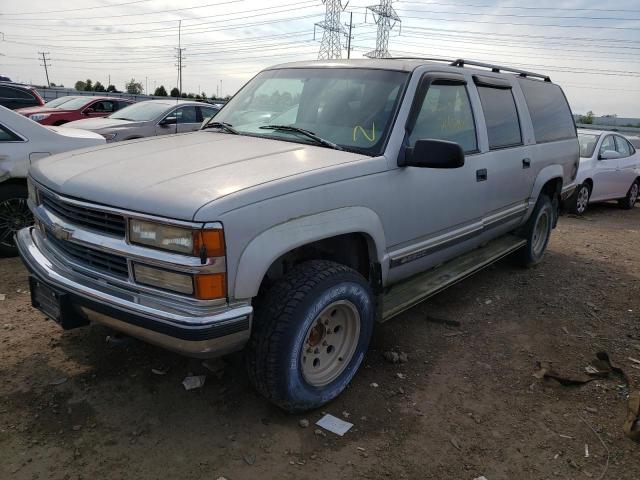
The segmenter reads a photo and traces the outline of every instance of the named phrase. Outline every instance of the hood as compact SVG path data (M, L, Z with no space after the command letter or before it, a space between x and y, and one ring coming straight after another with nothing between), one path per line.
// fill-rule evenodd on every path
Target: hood
M56 155L42 160L31 168L31 174L34 179L54 191L67 196L115 207L182 220L192 220L198 209L204 205L229 195L277 180L368 158L363 155L314 146L262 138L227 134L210 131L200 131L184 134L147 138Z
M95 118L83 119L70 122L64 125L69 127L95 131L103 129L123 127L128 127L138 125L145 122L134 122L129 120L115 119L104 117L100 118Z
M67 114L76 110L69 110L54 108L49 108L45 106L41 107L34 107L24 108L16 110L17 112L27 116L34 114L40 114L44 113L49 114Z
M102 140L95 142L96 144L105 143L106 141L103 136L93 132L86 130L75 128L71 128L66 126L66 125L61 127L49 126L45 127L57 134L65 137L81 139L89 139Z

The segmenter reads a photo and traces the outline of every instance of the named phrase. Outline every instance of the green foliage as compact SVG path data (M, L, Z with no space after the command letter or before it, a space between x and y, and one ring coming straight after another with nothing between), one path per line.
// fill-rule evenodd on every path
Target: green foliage
M97 80L93 88L93 91L100 92L105 92L106 90L104 86L98 81Z
M143 86L140 82L136 82L134 78L133 77L130 81L125 84L125 89L127 93L132 94L141 94L143 90Z
M164 96L164 97L168 96L167 92L164 86L162 85L155 89L154 94L156 96Z
M85 82L83 81L77 81L74 86L75 90L80 91L84 91L86 86Z
M593 124L594 114L591 110L587 114L578 118L578 123L587 124Z
M175 87L171 89L170 94L171 97L180 97L180 92L178 88L176 87Z
M91 80L89 79L88 79L84 82L85 84L84 90L87 91L93 91L93 84Z
M106 90L108 92L112 92L117 93L118 91L115 86L111 84L111 85L108 86Z

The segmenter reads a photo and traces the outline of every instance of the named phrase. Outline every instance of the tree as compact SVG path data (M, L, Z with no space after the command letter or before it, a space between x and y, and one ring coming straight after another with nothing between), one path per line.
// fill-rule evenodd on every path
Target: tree
M136 82L134 78L133 77L130 81L125 84L125 89L127 93L134 94L141 94L143 90L143 86L140 82Z
M75 90L79 91L83 91L85 90L86 84L84 81L77 81L74 86Z
M110 84L107 88L106 91L109 92L118 93L118 91L114 85Z
M96 81L95 86L94 84L93 90L97 92L105 92L106 90L104 86L98 81Z
M202 99L206 100L207 98L207 96L205 92L201 92L201 95Z
M592 111L588 111L586 115L578 117L578 123L587 124L593 124L594 117L594 113Z
M171 97L180 97L180 92L178 88L176 87L175 87L171 89L170 94Z
M87 91L93 91L93 84L91 80L89 79L88 78L85 82L85 86L84 90Z
M154 94L156 96L168 96L167 92L164 86L162 85L155 89Z

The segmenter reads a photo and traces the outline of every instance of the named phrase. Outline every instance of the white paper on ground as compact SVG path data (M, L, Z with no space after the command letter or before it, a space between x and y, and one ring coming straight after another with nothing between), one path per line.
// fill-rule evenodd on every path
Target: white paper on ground
M189 376L184 379L182 383L186 390L190 390L200 388L204 385L207 376L201 375L203 376Z
M316 425L321 427L327 430L340 436L343 436L353 425L353 424L342 420L334 416L329 414L325 414L321 419L316 422Z

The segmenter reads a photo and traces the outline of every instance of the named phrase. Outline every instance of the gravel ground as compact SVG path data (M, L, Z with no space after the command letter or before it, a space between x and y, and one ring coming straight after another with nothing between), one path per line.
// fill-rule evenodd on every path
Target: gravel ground
M323 410L355 424L343 438L317 429L313 424L323 415L321 410L293 417L267 404L250 388L238 354L213 363L211 372L200 363L136 341L119 346L105 341L110 332L98 326L64 332L30 307L26 273L18 259L0 259L0 316L0 479L193 479L350 478L473 479L483 475L488 479L638 479L640 446L625 438L621 430L626 413L625 390L617 378L598 380L580 387L563 387L555 381L535 379L536 361L551 361L557 369L580 374L598 350L606 350L638 383L640 368L628 357L640 359L640 207L622 212L612 203L592 207L584 218L562 217L544 261L534 269L522 271L505 260L377 328L365 365L346 392ZM185 391L180 383L188 373L208 375L202 389ZM408 354L407 363L390 363L382 354L391 350ZM299 425L303 418L311 423L306 429Z

